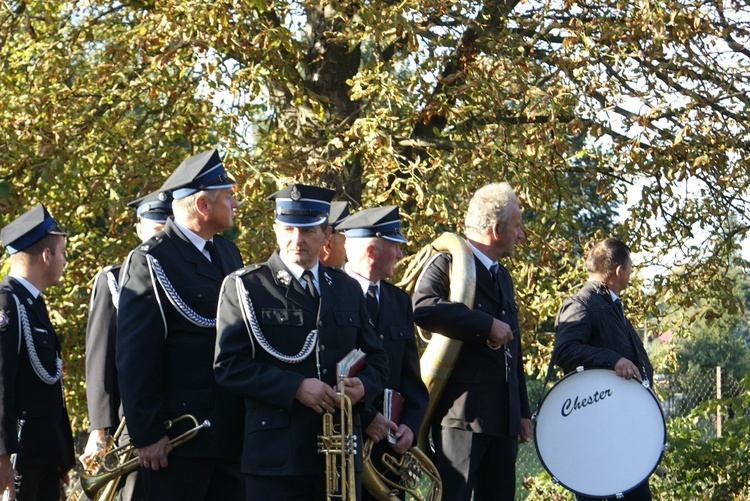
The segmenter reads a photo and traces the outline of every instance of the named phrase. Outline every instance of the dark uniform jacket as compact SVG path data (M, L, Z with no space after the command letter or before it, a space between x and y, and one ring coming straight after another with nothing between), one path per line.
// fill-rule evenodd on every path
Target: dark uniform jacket
M410 297L399 288L385 281L380 280L379 317L376 322L378 335L388 358L388 380L385 387L400 392L404 398L404 406L402 418L400 422L408 426L414 434L416 440L429 398L426 387L421 377L419 355L414 333L413 312ZM378 412L383 412L383 395L381 394L375 401L373 406L368 406L362 416L362 427L366 428L374 418Z
M107 429L116 428L121 418L120 396L115 361L115 346L117 327L117 309L115 305L117 294L113 297L112 290L119 291L118 281L121 264L104 267L96 276L91 295L86 333L86 389L90 429Z
M387 378L387 363L386 356L371 326L360 286L341 270L319 265L320 309L281 261L277 250L265 264L252 265L229 276L223 285L219 303L218 334L216 349L215 372L220 384L244 398L246 413L242 472L256 475L304 475L321 474L325 469L323 455L317 452L317 437L322 431L322 416L295 399L296 392L304 378L319 378L333 387L336 383L335 364L356 347L367 353L365 365L357 374L365 388L365 406L382 393ZM318 329L318 348L297 363L283 361L262 347L246 326L238 296L238 284L240 280L247 292L262 335L276 353L288 356L298 355L311 331ZM359 454L362 448L358 414L354 413L355 431L360 439Z
M43 367L49 375L56 375L56 360L60 351L60 344L54 329L40 302L32 296L26 287L7 275L0 284L0 392L0 454L18 453L16 468L60 466L61 473L73 467L75 463L72 433L64 400L61 379L50 385L40 379L31 365L23 330L20 326L18 309L12 296L16 296L26 311L36 353ZM25 419L19 450L16 424L19 419Z
M488 269L475 257L476 279L476 290L473 308L449 300L451 254L444 253L437 256L426 269L413 295L415 321L420 327L464 342L458 358L436 407L435 418L444 426L504 437L515 437L521 433L521 418L531 418L524 372L517 310L512 281L506 269L501 265L499 270L501 290L499 295ZM508 345L510 352L506 376L506 364L503 349L493 350L488 347L487 340L494 317L510 325L514 338Z
M625 322L614 304L609 290L602 282L588 281L579 292L564 301L558 313L556 320L553 360L566 373L574 371L576 367L613 369L617 361L622 357L629 359L653 382L653 370L642 342L630 322Z
M163 422L187 413L201 421L209 419L211 428L201 430L195 438L176 448L169 454L196 457L239 457L242 448L237 438L242 434L242 401L216 384L213 372L213 353L216 335L216 328L199 324L215 320L219 290L224 276L243 265L238 249L234 244L217 235L213 239L223 267L221 273L182 233L170 219L164 229L147 242L132 251L121 271L116 350L116 362L124 411L132 442L137 448L156 443L165 433ZM157 268L149 266L147 255L155 258L169 283L165 286L161 282ZM185 430L182 428L168 434L173 436Z

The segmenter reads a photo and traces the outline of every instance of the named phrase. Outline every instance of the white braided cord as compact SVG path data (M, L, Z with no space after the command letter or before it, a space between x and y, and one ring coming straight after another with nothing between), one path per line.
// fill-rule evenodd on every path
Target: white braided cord
M59 356L56 357L56 372L54 376L50 375L44 367L39 359L35 346L27 313L25 308L20 302L17 297L13 294L20 320L20 325L27 348L28 356L30 363L34 371L43 382L51 385L57 383L60 379L62 374L63 362Z
M114 275L111 271L107 271L106 276L107 280L107 284L111 295L113 306L114 304L115 309L118 309L119 298L120 294L120 289L116 279Z
M250 334L251 343L254 336L261 348L274 357L283 362L292 364L299 363L305 360L312 352L316 348L318 339L318 330L314 329L308 335L299 353L295 355L286 355L273 348L264 336L262 332L249 295L240 276L236 276L236 289L244 320ZM253 357L255 348L253 342Z
M178 312L186 319L197 326L207 328L216 328L216 319L207 318L200 315L188 306L182 298L177 293L165 273L158 260L149 254L146 255L150 267L153 271L169 300Z

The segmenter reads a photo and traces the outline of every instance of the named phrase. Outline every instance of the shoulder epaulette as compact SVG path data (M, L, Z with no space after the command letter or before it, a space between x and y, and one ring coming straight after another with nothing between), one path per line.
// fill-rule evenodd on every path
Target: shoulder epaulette
M259 270L262 266L261 264L253 264L246 267L240 269L235 272L236 276L241 276L247 274L247 273Z
M145 253L147 253L154 248L163 242L163 238L159 235L156 235L141 245L136 248Z

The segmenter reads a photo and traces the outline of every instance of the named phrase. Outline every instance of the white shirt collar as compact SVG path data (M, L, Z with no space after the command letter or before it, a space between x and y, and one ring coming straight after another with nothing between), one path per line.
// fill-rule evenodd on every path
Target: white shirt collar
M299 265L288 261L280 254L279 255L282 262L301 285L305 286L306 285L303 283L302 274L306 269ZM309 270L312 272L315 282L319 284L319 261ZM315 287L319 290L317 286Z
M349 263L347 262L344 267L344 271L351 277L355 279L359 284L363 291L363 295L366 295L368 289L371 284L375 284L378 288L378 296L380 291L380 281L372 282L368 279L363 277L353 270Z
M473 253L488 270L490 270L490 267L496 262L491 259L484 254L478 249L469 241L467 240L470 246Z
M176 221L173 221L174 223L187 239L201 252L205 255L209 256L208 252L204 250L207 241L195 233L191 230L182 225Z
M18 275L12 274L14 273L9 273L9 275L23 285L35 299L38 298L41 293L34 285L24 278Z

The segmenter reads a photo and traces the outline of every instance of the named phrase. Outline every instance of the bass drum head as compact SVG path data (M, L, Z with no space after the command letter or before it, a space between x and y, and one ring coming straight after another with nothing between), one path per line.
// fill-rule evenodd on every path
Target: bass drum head
M589 369L568 374L554 385L541 402L535 422L534 439L538 455L544 467L554 480L575 493L593 497L614 497L635 488L653 472L661 458L666 445L666 426L660 404L653 392L634 379L628 380L617 376L614 371L605 369Z

